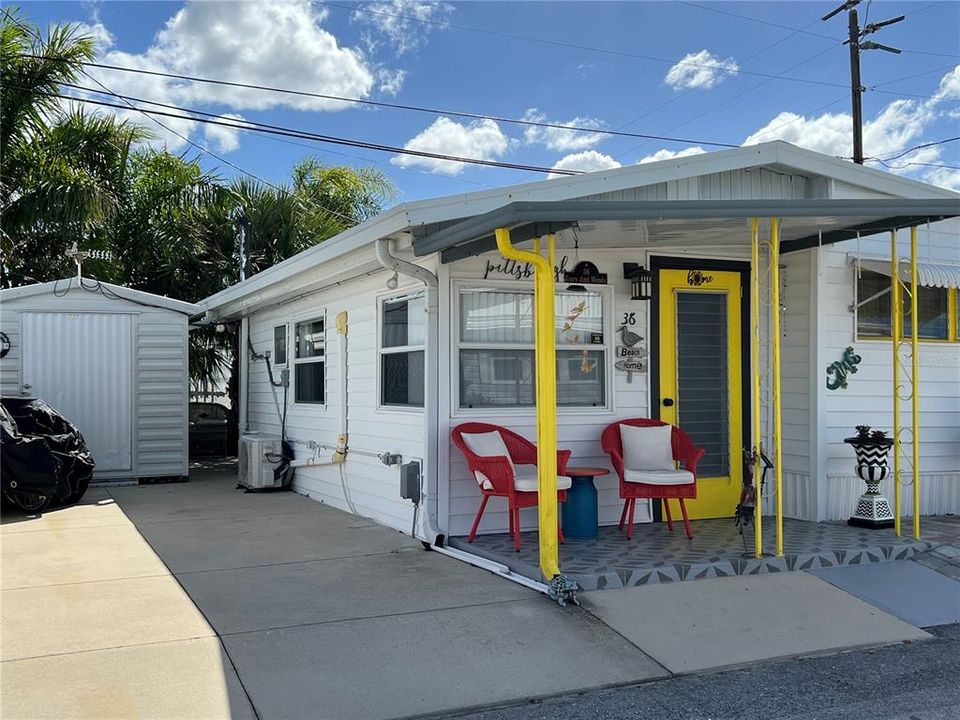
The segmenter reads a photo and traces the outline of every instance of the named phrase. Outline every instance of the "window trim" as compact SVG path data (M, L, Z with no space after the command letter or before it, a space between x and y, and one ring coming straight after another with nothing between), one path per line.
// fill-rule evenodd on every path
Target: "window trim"
M528 417L536 413L535 404L527 406L481 407L462 407L460 399L460 351L464 349L523 350L534 351L534 344L461 342L461 292L472 287L502 291L520 290L533 292L533 282L526 282L460 277L451 279L450 326L450 418L484 417L491 416ZM604 355L604 405L591 406L575 405L558 405L558 416L610 415L615 412L614 390L615 374L613 369L614 355L614 318L616 314L616 286L609 284L590 285L588 289L600 295L604 314L603 323L604 343L557 346L557 350L601 350ZM557 290L563 290L558 284Z
M322 308L302 313L292 318L288 323L292 329L293 333L288 333L288 347L293 342L293 347L288 349L288 359L290 371L290 380L292 388L291 397L292 406L302 408L326 409L328 405L328 370L327 363L329 359L328 348L328 336L329 328L326 309ZM324 364L323 379L323 402L297 401L296 382L296 365L314 362L322 362L317 358L308 358L300 359L296 358L296 331L297 325L322 320L324 328L324 353L322 361Z
M424 376L424 405L405 405L383 404L382 356L386 355L415 352L423 352L426 362L426 344L429 339L425 336L424 345L413 345L395 346L387 348L383 347L383 333L384 329L383 314L384 305L389 302L425 298L426 294L424 290L411 289L407 291L394 291L390 293L378 295L376 299L377 314L376 321L377 332L376 337L376 404L375 408L378 413L406 413L423 414L426 406L426 390L427 378Z
M947 315L948 325L946 338L933 338L918 336L918 343L941 344L955 344L960 343L960 327L958 327L958 288L936 288L947 293ZM856 268L853 268L854 288L854 339L858 342L890 342L892 338L892 333L888 335L860 335L859 328L861 307L857 304L861 277L857 272ZM902 334L899 341L911 341L911 334ZM902 290L902 297L906 302L907 296L905 286ZM905 323L901 322L902 330L906 333ZM863 269L868 272L875 272L875 271ZM885 277L884 273L876 273Z
M274 367L287 367L291 356L290 349L290 340L291 334L289 330L290 324L286 322L273 325L273 354L276 355L277 344L276 343L276 330L283 327L284 333L284 347L285 355L284 362L278 362L275 356L271 359Z

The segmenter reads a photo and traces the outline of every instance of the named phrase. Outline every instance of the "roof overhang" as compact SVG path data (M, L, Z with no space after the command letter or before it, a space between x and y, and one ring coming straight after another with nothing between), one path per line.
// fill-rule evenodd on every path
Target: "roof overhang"
M445 263L495 249L494 229L509 227L516 242L584 223L614 221L643 223L646 238L656 236L658 229L663 228L664 234L674 238L683 231L685 223L689 223L692 231L703 233L703 221L710 221L720 227L742 228L749 218L781 218L781 252L789 252L839 242L864 235L908 227L960 216L960 200L954 198L918 199L850 199L662 201L601 201L513 202L494 210L465 220L416 240L413 245L415 255L422 256L440 252ZM744 245L750 242L745 230L742 234ZM706 236L703 244L711 244Z
M79 280L75 276L50 282L27 285L0 291L0 303L35 296L52 294L62 297L78 290L100 293L108 299L124 300L135 304L169 310L191 316L197 315L201 309L199 305L182 301L84 277Z

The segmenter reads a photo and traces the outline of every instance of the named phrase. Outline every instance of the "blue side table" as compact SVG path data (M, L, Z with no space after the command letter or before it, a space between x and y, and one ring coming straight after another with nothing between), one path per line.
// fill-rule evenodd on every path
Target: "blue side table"
M572 484L567 493L567 501L563 504L562 515L562 525L564 536L573 539L598 539L598 513L597 490L593 481L594 477L607 475L610 471L604 468L586 467L568 467L564 475L571 478Z

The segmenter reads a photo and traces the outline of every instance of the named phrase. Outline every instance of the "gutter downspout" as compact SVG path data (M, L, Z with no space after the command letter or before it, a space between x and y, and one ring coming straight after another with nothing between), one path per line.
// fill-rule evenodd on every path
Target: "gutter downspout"
M249 374L249 316L243 315L240 322L240 332L238 352L240 353L239 364L240 376L238 380L239 384L238 392L239 396L238 421L238 435L245 435L249 429L248 406Z
M424 432L426 487L425 497L426 512L422 514L420 529L421 539L435 546L443 547L445 539L438 526L438 480L439 376L439 283L436 275L423 267L391 255L389 238L380 238L375 245L376 258L382 267L413 278L424 283L427 324L424 373L425 377L424 400L425 423Z

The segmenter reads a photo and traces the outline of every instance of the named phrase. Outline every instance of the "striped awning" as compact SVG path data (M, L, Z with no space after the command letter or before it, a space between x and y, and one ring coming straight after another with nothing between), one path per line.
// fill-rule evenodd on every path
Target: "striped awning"
M952 263L917 262L917 276L918 282L921 286L947 288L960 288L960 264ZM858 264L861 268L891 276L891 260L889 256L885 258L881 256L852 253L848 253L847 257L850 264ZM909 258L899 258L899 271L901 279L905 282L910 282L910 263Z

